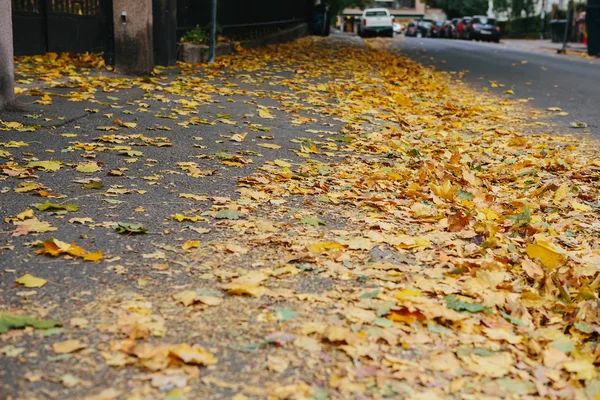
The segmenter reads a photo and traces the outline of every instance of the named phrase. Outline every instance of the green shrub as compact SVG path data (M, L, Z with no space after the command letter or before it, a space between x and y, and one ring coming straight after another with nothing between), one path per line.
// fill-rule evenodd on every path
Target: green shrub
M208 44L209 40L209 35L206 29L201 28L197 25L196 27L186 32L181 39L181 42L193 44Z
M196 44L208 44L210 39L210 27L200 27L198 24L196 27L186 32L181 38L181 42L185 43ZM222 31L222 27L217 24L216 29L217 37L217 41L220 41L219 35Z

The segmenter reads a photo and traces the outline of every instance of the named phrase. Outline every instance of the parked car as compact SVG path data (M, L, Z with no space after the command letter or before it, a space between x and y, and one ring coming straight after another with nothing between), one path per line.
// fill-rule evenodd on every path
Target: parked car
M451 21L452 26L452 30L450 31L450 35L449 37L453 39L458 39L458 26L461 20L461 18L453 18Z
M484 16L474 16L465 29L465 38L469 40L478 40L500 42L500 28L495 19Z
M452 35L454 28L453 24L451 20L446 20L441 24L439 33L439 37L442 38L452 38Z
M394 22L393 25L393 32L397 34L401 34L402 30L402 25L396 22Z
M441 23L437 21L432 21L429 30L428 38L429 37L435 38L440 37Z
M463 17L459 22L456 29L457 30L456 37L459 39L468 39L467 34L467 27L470 23L472 17Z
M418 21L410 22L405 32L405 36L420 37L430 37L430 30L433 20L416 20Z
M371 35L377 36L382 35L390 37L393 37L393 28L394 18L386 8L369 8L364 10L358 30L359 36L363 37Z

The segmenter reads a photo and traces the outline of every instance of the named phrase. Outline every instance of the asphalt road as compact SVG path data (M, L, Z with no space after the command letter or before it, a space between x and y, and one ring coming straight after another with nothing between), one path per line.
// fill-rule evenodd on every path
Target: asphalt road
M572 129L570 122L579 121L587 123L589 132L600 138L600 59L591 59L574 56L552 54L550 50L546 53L510 48L501 44L441 39L409 38L402 36L395 39L394 46L401 50L403 54L423 64L431 65L442 71L464 72L463 81L479 87L487 87L492 92L516 98L531 98L530 105L545 110L549 107L558 107L570 114L566 116L556 116L552 118L560 132L581 133L583 129ZM506 95L505 91L510 89L514 91L514 95ZM493 88L491 82L495 82L499 87Z

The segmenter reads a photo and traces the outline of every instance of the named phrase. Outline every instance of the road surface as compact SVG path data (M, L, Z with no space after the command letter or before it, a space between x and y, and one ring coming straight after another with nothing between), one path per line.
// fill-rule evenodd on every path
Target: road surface
M505 90L513 90L515 98L532 98L529 104L544 110L550 107L559 107L570 115L554 118L553 120L561 131L568 129L581 134L581 129L570 128L570 122L579 121L587 123L589 131L600 138L600 59L593 59L530 51L505 46L501 44L441 39L413 38L401 36L395 39L394 46L399 49L407 56L421 63L435 66L439 71L466 71L462 79L466 82L481 87L487 87L490 91L504 95ZM493 88L491 82L495 82L499 87Z

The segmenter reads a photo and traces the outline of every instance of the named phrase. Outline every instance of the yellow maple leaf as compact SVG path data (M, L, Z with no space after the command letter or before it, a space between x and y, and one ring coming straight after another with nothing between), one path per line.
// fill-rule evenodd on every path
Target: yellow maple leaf
M39 288L44 286L47 282L47 280L41 278L35 277L29 274L25 274L16 280L16 283L18 283L22 285L27 288Z
M170 349L169 353L182 361L187 364L194 364L207 366L217 364L218 360L214 356L214 355L202 347L198 346L191 346L187 344L183 343Z
M567 258L565 254L559 249L555 248L555 246L545 241L539 241L536 243L529 243L526 248L526 252L529 257L533 259L538 259L544 267L551 271L566 262Z
M184 250L188 250L193 248L197 248L200 246L200 242L198 241L192 241L188 240L182 245L182 249Z
M554 195L553 202L555 205L559 205L562 201L565 197L566 198L569 192L569 187L567 184L563 184L556 190Z
M102 251L98 251L94 252L88 253L83 256L83 260L85 261L94 262L99 261L102 259L103 255Z
M327 251L328 250L341 250L345 247L341 244L336 242L320 242L318 243L312 244L308 246L309 251L319 254Z
M437 196L447 200L453 200L455 195L459 190L458 186L453 186L449 180L445 180L442 185L438 185L432 184L430 186L432 190Z
M570 203L572 208L576 211L589 212L593 210L594 209L590 206L576 201L573 201Z

